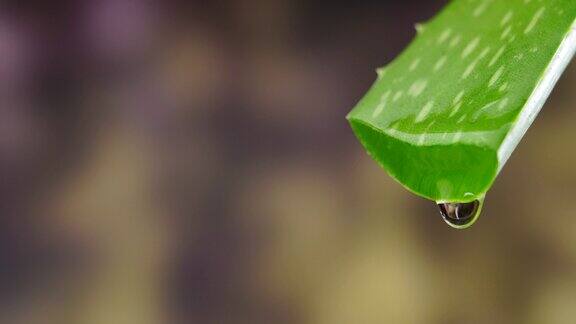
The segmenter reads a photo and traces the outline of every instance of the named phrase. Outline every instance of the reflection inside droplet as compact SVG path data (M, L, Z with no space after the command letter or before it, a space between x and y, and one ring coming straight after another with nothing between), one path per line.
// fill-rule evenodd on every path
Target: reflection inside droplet
M439 203L438 205L442 216L446 223L455 228L459 228L459 229L468 227L473 224L478 217L480 213L481 202L479 200L475 200L475 201L463 203Z

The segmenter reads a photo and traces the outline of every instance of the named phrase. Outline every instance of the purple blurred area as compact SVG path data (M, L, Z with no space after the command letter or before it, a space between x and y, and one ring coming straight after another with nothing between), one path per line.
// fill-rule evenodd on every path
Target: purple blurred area
M375 79L375 68L389 63L414 37L414 23L430 19L447 1L411 0L407 1L235 0L213 1L142 0L26 1L0 1L0 324L297 323L329 324L350 323L567 323L576 317L576 221L572 204L576 191L576 152L573 148L576 69L570 66L541 114L488 195L484 214L472 229L458 232L443 224L434 204L413 196L385 174L362 150L344 117Z

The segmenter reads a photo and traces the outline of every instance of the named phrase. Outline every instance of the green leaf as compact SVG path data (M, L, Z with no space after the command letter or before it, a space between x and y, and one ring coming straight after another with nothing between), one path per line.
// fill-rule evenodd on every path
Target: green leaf
M468 202L483 198L510 155L534 119L576 50L576 0L453 0L430 22L417 26L417 37L400 56L387 66L378 70L378 80L347 117L355 133L368 152L390 175L415 194L439 202Z

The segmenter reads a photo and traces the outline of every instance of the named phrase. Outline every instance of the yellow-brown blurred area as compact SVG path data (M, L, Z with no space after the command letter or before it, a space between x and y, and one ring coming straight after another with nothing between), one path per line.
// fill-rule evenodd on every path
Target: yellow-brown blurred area
M381 1L259 0L200 1L152 0L0 1L0 323L17 324L309 323L313 324L430 323L571 323L576 317L576 214L572 206L576 192L576 152L573 141L576 130L576 68L568 69L540 115L488 194L483 215L472 229L457 232L444 224L434 204L411 195L367 157L343 118L375 79L374 69L391 61L414 36L413 23L431 18L447 1Z

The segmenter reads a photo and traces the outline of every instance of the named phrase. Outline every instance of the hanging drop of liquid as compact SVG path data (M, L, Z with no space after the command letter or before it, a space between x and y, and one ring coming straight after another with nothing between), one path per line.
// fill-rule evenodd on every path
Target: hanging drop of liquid
M467 228L475 222L479 215L481 210L482 201L478 200L473 201L465 203L438 203L439 208L442 216L446 223L452 227L459 229Z

